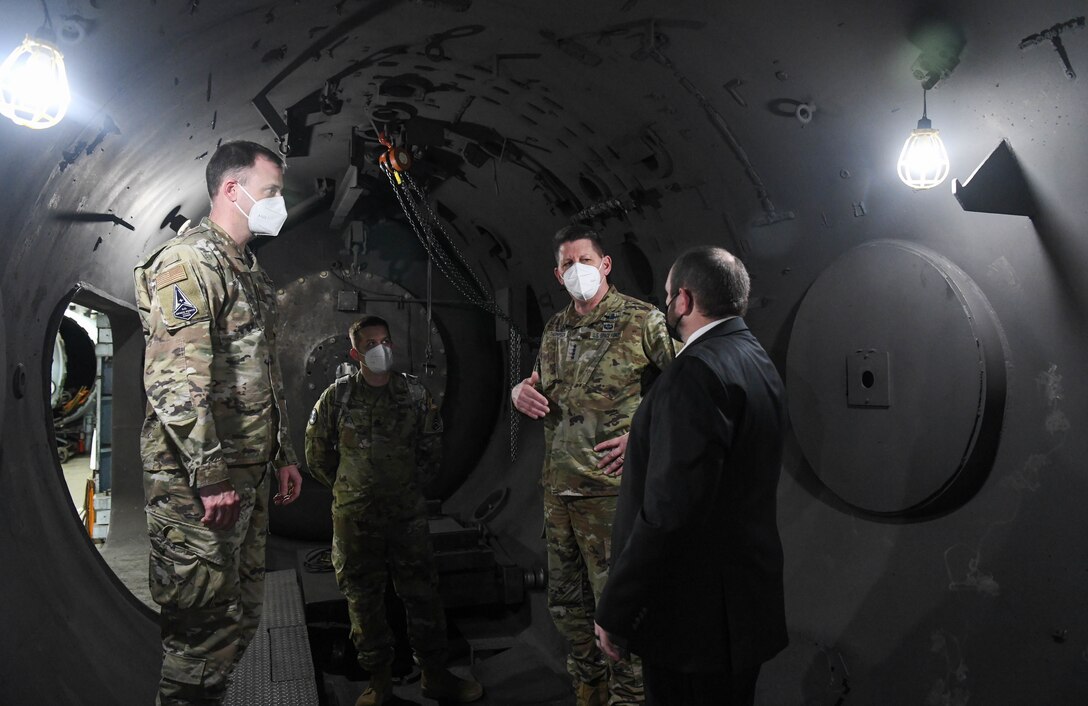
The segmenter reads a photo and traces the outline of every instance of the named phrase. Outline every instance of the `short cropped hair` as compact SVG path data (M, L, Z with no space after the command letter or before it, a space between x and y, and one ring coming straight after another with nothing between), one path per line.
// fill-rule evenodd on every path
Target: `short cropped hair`
M675 296L680 288L688 289L694 297L696 307L706 316L714 319L732 316L744 316L747 312L750 289L750 278L742 262L723 248L711 246L702 246L687 250L675 261L670 271L672 289L671 296Z
M281 157L274 151L260 144L248 141L233 141L222 144L215 152L209 161L206 170L206 180L209 196L214 199L215 195L226 177L236 174L253 166L259 157L263 157L273 162L282 170L285 166Z
M354 322L349 329L349 338L354 348L361 337L361 330L368 327L377 326L384 327L387 333L391 336L389 326L386 320L376 315L368 315Z
M574 224L559 229L553 237L553 248L556 261L558 262L560 248L563 244L580 240L590 240L597 255L603 258L605 254L600 236L596 231L584 225Z

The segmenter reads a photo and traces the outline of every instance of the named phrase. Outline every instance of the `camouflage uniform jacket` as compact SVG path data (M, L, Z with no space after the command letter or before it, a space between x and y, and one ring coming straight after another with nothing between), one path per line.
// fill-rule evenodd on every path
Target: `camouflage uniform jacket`
M582 317L575 311L573 303L550 319L544 329L535 369L539 373L541 391L549 399L550 412L545 418L545 455L542 480L544 486L556 494L583 496L617 495L621 478L605 476L597 466L602 455L592 447L628 432L631 419L641 400L644 386L673 359L675 352L662 312L646 302L621 294L612 286L608 293L591 312Z
M305 434L305 455L310 475L333 490L335 508L373 509L377 515L386 516L389 512L414 508L422 496L422 489L437 473L441 458L441 436L443 425L439 411L427 389L416 377L393 372L387 385L375 388L366 382L361 371L342 382L335 383L323 392L310 415Z
M282 379L275 351L276 312L274 286L247 248L240 249L221 228L205 217L201 223L152 251L134 270L136 297L145 337L144 387L149 401L140 444L145 471L186 469L192 486L200 487L231 479L229 468L275 462L278 468L298 462L290 443Z

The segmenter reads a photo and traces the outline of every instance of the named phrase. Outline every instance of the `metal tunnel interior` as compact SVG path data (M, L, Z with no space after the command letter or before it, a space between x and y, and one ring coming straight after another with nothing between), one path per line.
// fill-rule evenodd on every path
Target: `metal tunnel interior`
M538 422L511 423L508 388L532 366L544 321L568 302L552 271L551 234L571 221L594 225L616 263L611 279L622 292L662 305L667 267L687 247L712 242L742 257L753 277L749 324L787 381L791 426L779 494L790 646L762 669L756 703L791 705L1074 704L1088 699L1088 488L1085 396L1088 298L1088 41L1083 0L908 2L772 0L762 3L630 0L519 2L508 0L47 0L67 63L73 99L66 119L49 130L28 130L0 118L0 604L0 704L144 704L152 702L160 661L156 616L118 575L147 570L139 446L143 341L134 307L132 269L141 254L207 213L205 161L223 140L250 139L286 151L285 193L290 215L283 235L257 244L257 255L279 288L280 340L294 442L299 449L307 413L347 352L345 328L364 311L388 317L404 363L443 403L445 462L428 493L451 518L487 518L486 530L529 581L544 561L539 475L544 443ZM50 405L50 366L58 330L69 302L105 313L112 329L112 520L107 541L96 545L74 511L61 473ZM477 305L428 258L376 161L379 130L399 139L448 239L446 255L477 280L514 327ZM539 591L528 585L508 647L519 654L481 673L487 688L540 679L538 691L487 703L554 703L564 653ZM329 494L306 476L301 502L271 514L270 568L292 568L297 548L329 539ZM914 191L896 177L896 158L922 113L922 84L928 84L926 111L947 145L951 176L937 188ZM0 2L0 53L42 24L42 1Z

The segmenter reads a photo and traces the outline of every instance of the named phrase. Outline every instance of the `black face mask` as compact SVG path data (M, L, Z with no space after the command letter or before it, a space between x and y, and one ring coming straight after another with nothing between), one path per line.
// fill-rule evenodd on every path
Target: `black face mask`
M669 311L671 307L671 303L666 306L666 308L664 312L667 332L670 336L677 341L684 342L678 328L683 315L677 318L675 322L669 322ZM675 301L678 293L672 295L672 301Z

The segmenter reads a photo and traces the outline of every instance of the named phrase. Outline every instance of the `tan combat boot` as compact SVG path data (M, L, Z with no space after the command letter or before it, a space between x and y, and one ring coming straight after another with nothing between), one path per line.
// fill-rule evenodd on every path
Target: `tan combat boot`
M384 704L392 703L393 693L391 671L391 666L387 665L372 669L368 687L357 699L354 706L380 706Z
M608 683L608 679L604 679L596 683L591 683L575 681L574 685L575 691L575 700L576 706L607 706L609 698Z
M460 678L443 667L424 667L422 671L422 696L436 700L451 700L457 703L467 703L475 701L483 696L483 688L476 680Z

